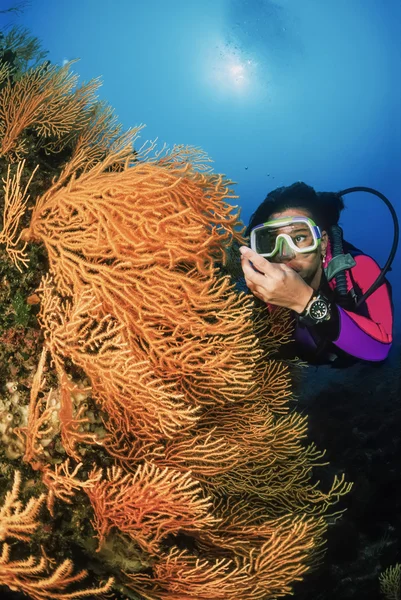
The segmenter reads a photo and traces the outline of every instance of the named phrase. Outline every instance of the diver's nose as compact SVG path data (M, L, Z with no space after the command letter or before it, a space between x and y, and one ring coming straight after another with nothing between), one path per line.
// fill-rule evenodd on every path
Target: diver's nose
M294 257L293 255L277 255L277 262L284 263L290 262Z
M294 250L293 250L285 239L281 238L280 241L278 254L278 258L280 262L285 262L291 260L295 258L295 254Z

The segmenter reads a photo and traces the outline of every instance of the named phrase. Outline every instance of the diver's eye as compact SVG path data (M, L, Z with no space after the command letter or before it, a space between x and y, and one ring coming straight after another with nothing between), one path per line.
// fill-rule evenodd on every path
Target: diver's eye
M302 243L306 238L306 236L301 235L297 235L295 238L295 242L298 243Z

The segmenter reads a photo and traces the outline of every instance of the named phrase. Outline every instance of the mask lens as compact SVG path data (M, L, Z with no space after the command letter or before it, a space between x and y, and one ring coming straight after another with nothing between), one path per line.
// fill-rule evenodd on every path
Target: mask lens
M275 248L277 236L277 230L265 228L258 232L256 238L256 252L260 254L268 254L273 252Z
M292 227L292 231L288 232L295 246L301 250L312 246L314 242L311 230L306 224L300 224Z

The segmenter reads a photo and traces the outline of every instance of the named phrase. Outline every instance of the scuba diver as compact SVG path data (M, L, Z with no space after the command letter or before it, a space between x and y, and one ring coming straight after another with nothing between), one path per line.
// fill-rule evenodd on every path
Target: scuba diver
M319 193L302 181L271 191L251 217L246 233L250 238L250 248L241 246L241 264L247 286L254 295L266 303L271 313L277 305L292 310L295 318L295 329L292 350L302 359L312 364L330 364L336 367L348 366L360 360L379 363L387 358L392 343L393 323L393 309L390 283L384 278L394 257L398 241L398 223L395 211L385 196L370 188L351 188L338 193L326 192ZM375 194L385 201L393 215L395 233L393 245L388 261L383 269L370 257L342 238L342 231L338 224L340 213L344 206L342 196L355 191L365 191Z

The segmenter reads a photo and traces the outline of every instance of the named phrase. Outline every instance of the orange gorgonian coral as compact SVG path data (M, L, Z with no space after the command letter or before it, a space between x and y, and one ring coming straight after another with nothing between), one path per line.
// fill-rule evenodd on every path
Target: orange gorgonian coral
M167 535L185 530L189 532L212 526L219 521L209 512L212 505L211 498L204 498L201 487L197 481L191 478L190 473L181 473L176 470L167 468L161 469L154 465L145 463L139 466L134 475L124 474L121 468L108 469L107 479L95 482L87 491L95 512L95 526L101 544L108 532L114 527L119 531L128 535L138 543L141 548L153 554L160 550L160 543ZM94 479L99 471L95 471L91 475Z
M12 547L8 544L4 543L1 550L0 563L0 586L6 586L15 591L20 591L27 595L34 600L71 600L75 598L92 596L109 591L113 582L113 578L109 578L108 582L97 588L84 589L75 592L66 590L70 586L85 579L88 573L84 570L73 575L74 566L72 561L67 559L53 569L50 561L43 551L39 557L31 555L22 560L10 560ZM32 496L25 507L20 499L21 476L19 471L15 471L13 488L6 494L3 505L0 509L0 541L13 538L28 543L33 532L40 527L39 512L45 499L45 493L36 498Z
M230 277L221 273L231 246L244 241L230 181L211 172L201 150L179 147L157 153L152 146L133 153L130 143L138 130L119 137L111 113L84 109L79 100L92 93L90 86L68 101L58 94L69 96L71 81L64 72L38 70L28 75L33 94L21 97L23 85L6 85L0 100L2 154L12 160L25 153L23 133L35 117L37 134L50 152L74 142L70 158L50 187L37 197L27 227L21 232L20 222L28 197L22 163L10 170L4 184L6 197L2 241L15 264L27 262L27 244L44 244L50 268L36 292L40 298L39 322L44 334L44 350L32 383L28 420L18 431L25 445L24 461L36 469L48 491L48 508L51 513L61 504L74 514L84 505L91 516L82 526L81 546L108 570L111 565L125 596L152 600L217 599L268 600L288 594L294 581L299 580L319 558L327 525L326 512L350 487L340 477L325 494L311 483L311 471L323 458L313 445L305 447L306 418L290 411L291 382L287 366L276 360L270 351L288 339L290 327L287 311L279 310L268 316L255 306L253 298L237 290ZM62 568L66 580L75 581L69 563ZM45 369L53 369L53 388L46 380ZM49 448L57 446L62 457L55 461ZM74 136L70 125L78 119L79 132ZM10 571L20 577L19 569L11 564ZM42 569L30 558L30 568Z
M94 99L94 94L99 85L99 81L93 81L74 91L77 83L77 75L70 72L69 65L59 68L45 63L28 71L18 80L13 82L9 77L0 92L0 154L8 156L10 160L22 158L28 151L24 138L21 134L29 127L33 128L42 141L42 145L46 148L46 140L50 138L49 150L54 143L54 139L65 144L70 136L74 134L74 128L82 126L89 121L90 116L85 109Z

